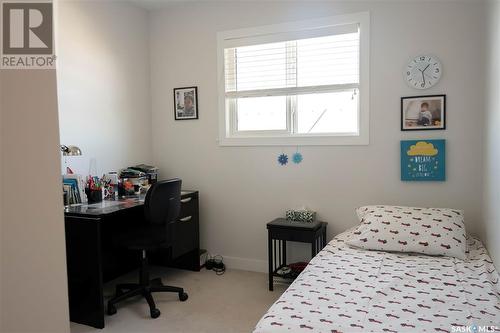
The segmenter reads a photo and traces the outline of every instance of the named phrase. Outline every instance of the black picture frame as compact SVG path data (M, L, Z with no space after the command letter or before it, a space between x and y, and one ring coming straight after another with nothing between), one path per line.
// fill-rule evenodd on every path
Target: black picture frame
M199 119L198 98L197 90L197 86L192 86L190 87L182 87L173 89L174 104L174 120L188 120ZM187 97L189 99L188 95L193 99L188 111L185 110L185 102Z
M438 95L433 95L411 96L401 97L401 109L400 113L401 117L401 131L412 131L435 130L446 130L446 94L440 94ZM425 117L420 118L420 113L419 115L419 119L408 119L407 114L411 106L409 102L416 102L422 104L427 102L427 110L431 115L431 119L427 120L430 122L436 122L433 124L426 124ZM438 120L432 119L432 116L436 117L436 114L440 114ZM439 110L436 109L436 100L439 100ZM417 112L414 107L413 113ZM422 118L424 121L420 122ZM407 125L410 123L414 125Z

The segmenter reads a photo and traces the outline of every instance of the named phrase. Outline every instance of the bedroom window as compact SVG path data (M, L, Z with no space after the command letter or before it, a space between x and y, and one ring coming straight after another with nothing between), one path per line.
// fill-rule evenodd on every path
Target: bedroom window
M368 144L368 104L369 16L367 12L312 20L218 33L219 91L219 123L220 127L219 144L224 145L335 145Z

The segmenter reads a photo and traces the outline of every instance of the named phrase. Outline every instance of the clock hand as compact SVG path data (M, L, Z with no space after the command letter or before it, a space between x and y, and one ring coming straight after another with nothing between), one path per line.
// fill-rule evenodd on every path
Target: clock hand
M425 80L424 72L422 71L423 84L425 85L426 81Z
M425 69L422 70L422 72L425 72L430 65L429 63L425 68Z

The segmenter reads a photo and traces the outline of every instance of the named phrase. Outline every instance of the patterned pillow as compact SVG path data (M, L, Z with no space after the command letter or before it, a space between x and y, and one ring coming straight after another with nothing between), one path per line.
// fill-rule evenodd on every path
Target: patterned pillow
M431 255L440 255L454 257L461 259L466 259L466 237L462 211L442 208L423 208L392 206L367 206L356 209L360 224L354 232L352 237L346 243L363 249L389 251L421 253Z

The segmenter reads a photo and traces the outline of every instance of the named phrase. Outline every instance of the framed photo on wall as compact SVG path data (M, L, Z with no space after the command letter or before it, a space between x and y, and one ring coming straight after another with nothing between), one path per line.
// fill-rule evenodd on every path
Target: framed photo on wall
M175 120L179 120L198 119L198 108L197 87L184 87L180 88L174 88L174 112Z
M426 96L421 96L401 97L401 131L422 130L442 130L446 129L446 95L430 95Z

